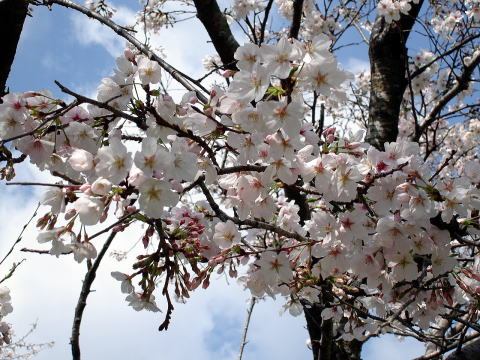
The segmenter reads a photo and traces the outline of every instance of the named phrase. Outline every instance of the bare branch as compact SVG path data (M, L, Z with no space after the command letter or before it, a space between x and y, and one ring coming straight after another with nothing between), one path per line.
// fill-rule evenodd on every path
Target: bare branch
M80 360L81 358L79 339L80 333L80 327L84 310L86 306L86 301L88 296L91 291L91 287L95 279L98 268L104 256L117 233L113 231L108 237L92 266L87 272L85 276L79 298L75 310L74 319L72 327L72 334L70 340L73 360Z
M478 52L473 55L468 65L465 65L462 73L457 79L456 84L439 99L437 103L430 112L425 119L423 123L419 128L418 132L414 133L412 139L414 141L418 141L431 124L436 120L438 116L446 105L461 92L468 89L472 74L475 69L480 63L480 52Z
M243 356L244 349L247 343L247 335L253 309L257 300L255 297L252 297L248 308L247 311L247 315L245 321L241 343L240 348L238 360L242 360Z

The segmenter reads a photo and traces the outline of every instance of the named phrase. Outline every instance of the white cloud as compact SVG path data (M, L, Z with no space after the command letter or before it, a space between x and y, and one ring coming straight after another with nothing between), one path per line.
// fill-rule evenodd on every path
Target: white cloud
M364 71L370 72L370 65L368 61L361 59L353 57L349 57L351 58L348 58L344 66L344 69L355 74Z
M125 40L120 37L109 28L103 25L97 21L86 16L80 13L74 13L71 17L73 25L73 29L76 39L80 44L85 45L97 44L102 46L112 57L116 57L121 54L125 46ZM132 25L135 21L135 12L128 8L120 6L116 8L117 10L113 18L118 24L123 26L128 25Z

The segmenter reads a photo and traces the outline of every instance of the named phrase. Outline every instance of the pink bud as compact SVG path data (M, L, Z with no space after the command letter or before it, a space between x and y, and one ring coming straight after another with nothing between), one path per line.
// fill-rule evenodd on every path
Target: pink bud
M135 56L131 49L127 48L124 51L124 55L126 59L133 63L135 63Z
M330 127L326 129L323 132L323 134L324 136L333 135L335 134L335 129L334 127Z
M207 289L208 288L210 284L209 279L211 277L207 276L205 280L203 282L202 287L203 289Z
M184 108L181 107L177 108L177 114L180 116L185 116L187 114L187 110Z
M213 113L213 108L211 107L209 107L205 109L204 112L206 116L211 116Z
M146 236L150 237L153 236L154 232L155 231L153 226L149 226L146 232Z
M72 209L68 210L65 214L65 220L69 220L76 214L76 210L75 209Z
M121 232L125 230L125 226L123 225L119 225L115 226L112 230L112 232Z
M108 215L107 216L107 212L103 212L100 217L99 220L100 223L102 223L106 220Z
M130 205L126 207L126 212L128 213L132 213L136 211L137 210L135 206L131 205Z
M227 70L225 71L224 71L222 75L224 78L228 78L232 77L235 73L235 71L231 70Z
M181 192L183 191L183 187L181 183L180 182L176 180L172 180L171 182L170 180L171 187L172 185L172 190L179 192Z

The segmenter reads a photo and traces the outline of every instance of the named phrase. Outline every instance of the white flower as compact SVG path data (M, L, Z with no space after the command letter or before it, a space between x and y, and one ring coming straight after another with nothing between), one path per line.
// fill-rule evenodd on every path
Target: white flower
M84 172L88 171L92 169L94 165L93 160L93 155L89 152L85 150L81 149L75 149L68 161L73 170L81 172Z
M142 57L138 63L138 73L140 81L144 85L152 84L156 84L160 82L161 76L161 67L157 62L150 60L146 57Z
M30 161L36 165L41 166L45 164L49 159L53 152L54 147L54 143L50 141L31 137L29 138L22 138L18 144L18 149L30 157Z
M23 125L25 121L25 116L23 113L16 111L12 108L8 107L9 108L0 108L0 138L6 138L18 135L25 131Z
M261 53L260 48L256 45L251 43L247 43L237 48L235 52L234 57L238 60L237 67L241 70L247 71L248 72L252 71L253 67L256 63L260 62L261 58Z
M100 199L93 197L85 196L81 196L74 202L73 206L79 215L81 223L84 225L94 225L98 222L101 215L104 209L104 204Z
M390 266L394 265L392 274L396 281L400 281L404 280L408 281L412 281L416 279L418 275L418 268L416 263L410 254L399 254L395 256L395 260L389 264Z
M93 244L87 241L83 242L75 242L67 246L72 250L74 255L74 259L79 263L80 263L85 259L93 259L97 257L97 253L96 249Z
M93 183L90 188L93 193L99 195L107 195L111 189L113 187L112 186L111 182L104 178L101 177L96 180Z
M96 166L96 173L112 182L113 184L117 184L124 180L130 170L132 163L131 153L127 151L125 145L117 138L111 138L109 146L100 148L97 154L98 163Z
M300 49L294 45L290 43L286 37L282 37L276 45L265 45L261 47L262 52L264 59L273 75L277 76L282 79L286 78L288 77L292 67L292 63L300 60L302 53Z
M0 286L0 317L5 316L13 311L13 308L10 302L11 300L10 294L10 290L6 287L4 286Z
M61 255L63 254L70 253L71 249L69 246L65 245L63 241L60 239L53 239L52 242L52 247L49 252L49 254L56 256L57 258Z
M267 121L266 125L273 133L280 128L282 128L288 136L297 138L299 135L301 127L301 123L304 113L304 108L302 104L297 101L292 101L289 104L285 98L283 101L272 101L262 102L258 104L258 111L264 115Z
M164 181L151 178L146 180L140 185L139 190L140 194L139 201L140 208L147 216L158 219L162 216L164 206L175 206L177 203L179 198L177 194L171 191L169 184L165 181Z
M142 170L145 176L151 176L155 170L159 170L162 164L162 160L161 155L166 154L166 150L158 146L157 139L151 137L147 137L142 140L142 146L141 151L137 151L134 157L134 162L137 167Z
M253 100L258 101L262 99L270 83L270 73L266 68L258 64L255 64L250 72L244 71L242 70L235 74L234 78L229 87L228 92L229 97L236 100L247 103Z
M56 215L65 211L65 203L64 196L65 194L63 188L57 187L50 187L43 195L40 201L42 205L46 205L51 207L51 212Z
M40 232L37 236L37 241L40 243L46 243L54 240L58 240L61 235L65 230L65 227L60 227L58 228L54 228L50 230Z
M227 222L223 223L217 223L215 227L215 232L213 237L213 241L222 249L229 248L236 244L240 243L241 237L236 225L231 220L227 220Z
M85 109L81 106L76 106L68 111L62 116L60 117L62 124L67 124L76 121L80 122L89 120L91 118L90 115L86 109Z
M340 87L343 82L348 78L347 73L338 69L336 61L332 60L333 61L315 61L305 66L301 73L301 78L307 88L315 91L319 94L328 96L331 95L332 89L336 89Z
M134 290L134 288L128 275L117 271L115 272L111 272L111 276L115 279L119 281L121 281L121 292L127 294L131 294Z
M152 293L148 299L141 295L142 294L135 293L130 293L126 298L126 302L127 300L129 302L129 306L132 306L134 310L138 311L145 310L155 312L159 312L160 310L156 304L155 301L155 297Z
M71 146L76 148L80 148L88 151L91 153L96 153L98 148L98 137L94 129L90 126L88 124L76 122L71 122L64 130L66 135L68 138Z
M271 251L261 253L261 258L255 262L260 266L260 270L264 277L266 283L274 286L278 286L282 283L286 283L290 282L293 277L289 261L287 257L284 252L277 254Z

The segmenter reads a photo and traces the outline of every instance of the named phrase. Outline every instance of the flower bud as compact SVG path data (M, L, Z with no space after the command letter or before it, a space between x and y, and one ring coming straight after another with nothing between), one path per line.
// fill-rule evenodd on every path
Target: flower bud
M72 209L68 210L65 214L64 218L68 221L69 220L77 213L75 209Z

